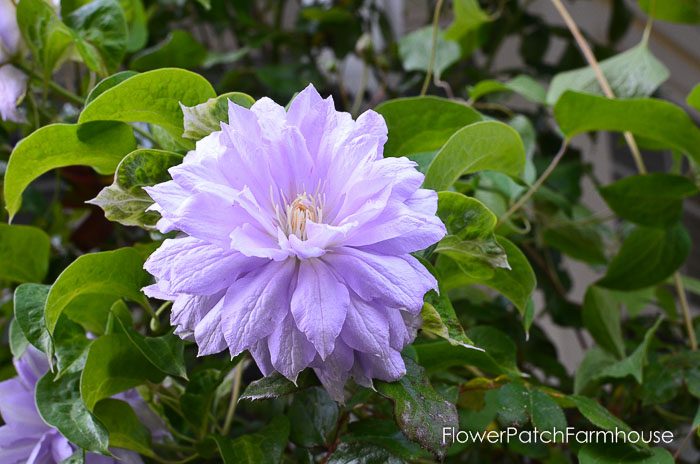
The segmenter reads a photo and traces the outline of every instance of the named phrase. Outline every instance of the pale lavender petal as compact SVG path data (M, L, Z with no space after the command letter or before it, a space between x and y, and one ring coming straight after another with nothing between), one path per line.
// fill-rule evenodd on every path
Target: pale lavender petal
M333 351L335 343L344 323L349 304L349 294L347 288L334 276L333 272L326 264L316 259L300 261L298 277L295 290L291 302L291 311L300 330L305 333L310 342L314 345L322 360L329 356Z
M11 65L8 64L0 66L0 119L5 121L24 122L24 118L17 108L17 107L24 96L26 91L27 77L23 72Z
M316 355L316 350L306 337L297 327L293 317L290 313L275 329L269 338L267 344L269 349L271 365L279 372L289 379L295 382L298 374L310 364L314 359Z

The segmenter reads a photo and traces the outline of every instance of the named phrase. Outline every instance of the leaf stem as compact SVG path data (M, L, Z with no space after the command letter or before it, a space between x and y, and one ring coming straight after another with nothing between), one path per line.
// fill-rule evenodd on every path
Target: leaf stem
M692 351L697 351L698 347L697 339L693 325L686 293L680 273L676 272L673 277L681 308L685 324L688 334L690 346Z
M593 52L580 30L578 26L571 16L566 8L560 0L551 0L554 6L557 10L572 34L587 62L592 69L601 88L605 96L610 99L614 99L615 95ZM628 132L624 132L624 137L629 147L638 171L642 174L647 174L646 167L644 163L639 149L632 133Z
M426 95L433 74L433 70L435 63L437 50L437 40L439 25L439 20L443 2L443 0L437 0L433 16L432 33L432 39L430 55L428 67L421 91L420 96Z
M231 396L222 431L222 436L227 436L230 431L236 408L240 394L240 390L242 381L242 376L244 365L244 360L241 360L234 369L234 376Z
M47 80L33 70L24 65L23 63L17 62L13 63L13 65L34 79L43 82L48 85L49 88L57 94L69 101L79 106L84 105L84 99L78 95L71 92L57 84L51 80Z
M559 150L551 161L549 165L536 181L532 185L529 190L518 199L504 215L500 217L496 226L497 227L506 221L509 217L523 206L542 185L555 169L565 153L568 145L566 140L564 140Z

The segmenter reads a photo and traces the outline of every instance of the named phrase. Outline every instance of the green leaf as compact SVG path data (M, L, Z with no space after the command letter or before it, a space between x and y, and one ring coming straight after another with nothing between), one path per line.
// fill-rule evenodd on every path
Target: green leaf
M567 91L559 99L554 108L554 116L560 128L569 140L580 133L596 131L613 131L620 132L627 131L684 153L691 157L696 162L700 162L700 131L685 111L673 104L663 100L644 98L623 100L611 99L599 96Z
M211 84L200 75L181 69L167 68L147 72L133 76L102 93L84 108L79 118L80 123L96 120L110 120L126 122L143 122L161 126L174 137L180 138L183 131L183 117L180 105L193 106L216 96Z
M535 388L530 391L530 404L529 408L532 425L538 430L563 431L567 429L567 421L562 409L553 398L544 392Z
M50 371L38 381L35 392L37 409L43 420L48 424L54 427L65 437L74 444L86 450L104 454L108 454L108 432L102 423L87 409L80 396L80 373L67 374L54 382L53 375Z
M645 97L651 95L669 76L669 71L650 51L646 45L642 43L624 52L600 62L600 66L610 85L615 96L620 98ZM586 93L603 94L593 69L589 66L579 69L560 73L555 75L547 93L546 102L553 106L565 91L570 90Z
M660 448L652 448L643 453L628 446L609 444L589 444L582 447L578 453L578 459L580 464L675 464L674 458L666 449Z
M241 396L241 399L253 400L270 399L288 395L304 389L319 384L311 370L305 370L300 373L295 384L282 375L276 372L268 376L252 382L248 385Z
M149 381L159 383L163 380L164 376L136 347L126 335L114 333L102 336L93 342L90 347L82 374L80 385L80 391L84 402L88 409L92 410L99 401Z
M139 74L134 71L122 71L105 78L102 80L91 90L86 99L85 104L86 106L90 103L96 98L107 90L111 88L133 76Z
M40 229L29 226L0 224L0 270L0 280L6 280L12 282L42 282L48 270L50 247L50 237Z
M605 408L593 399L583 396L577 395L573 395L569 397L573 402L576 407L583 416L594 425L604 430L614 431L617 429L624 431L630 431L631 429L627 424L612 414L609 410Z
M222 383L221 373L215 369L204 369L193 373L186 387L185 391L180 398L180 404L185 420L194 426L196 431L200 431L205 425L211 412L211 408L218 386Z
M505 238L497 236L496 240L498 245L504 249L511 269L496 268L477 267L473 262L467 273L463 267L450 258L443 255L438 260L437 268L440 274L444 276L453 273L456 267L464 272L459 277L460 285L480 284L485 285L499 292L514 304L521 314L525 313L530 297L536 286L536 277L527 259L518 247Z
M88 254L79 257L61 273L51 288L48 297L45 310L45 317L48 330L52 333L61 314L68 305L79 296L85 294L102 294L106 296L112 296L114 301L120 298L128 298L138 303L144 307L148 307L148 301L140 290L149 283L150 278L143 268L143 257L138 251L132 248L122 248L117 250Z
M459 41L468 33L479 29L484 24L491 21L491 17L481 9L478 0L456 0L453 7L454 15L454 19L444 34L445 39Z
M437 150L458 130L465 126L482 120L482 116L469 106L451 100L430 96L420 97L400 98L384 102L376 107L376 111L384 117L388 128L388 140L384 148L384 156L403 156L414 153L430 152Z
M439 191L449 189L456 180L463 175L485 170L491 170L501 172L513 176L518 176L523 170L525 162L525 153L523 144L517 131L505 124L495 121L485 121L471 124L457 131L445 144L428 167L424 183L425 187Z
M53 334L54 349L58 367L57 379L64 375L82 371L86 360L88 351L92 341L88 339L85 332L80 325L64 316L60 317Z
M7 209L11 219L20 208L22 201L22 192L34 179L55 168L77 165L88 165L101 174L111 174L123 156L135 148L136 144L131 128L126 125L113 122L98 121L87 124L78 125L68 124L54 124L40 128L19 142L15 147L10 157L5 175L4 195Z
M161 42L153 46L138 53L130 62L130 68L139 71L146 71L168 67L191 69L201 66L207 57L207 49L192 36L189 32L182 30L174 30Z
M24 333L16 319L12 319L9 326L9 335L8 333L10 351L13 357L18 358L24 353L26 349L29 345L29 343Z
M328 394L323 387L312 387L295 394L288 413L290 422L295 425L290 431L290 438L295 444L306 447L320 446L330 444L339 414L338 405Z
M530 414L530 392L522 383L511 382L501 387L498 391L498 418L501 423L508 426L520 426L524 424L528 421Z
M94 409L94 414L99 421L104 425L108 432L109 440L109 446L112 447L132 450L146 456L153 457L154 453L152 449L151 440L151 434L147 427L141 423L131 406L126 402L119 400L108 398L98 402Z
M14 314L16 320L29 342L35 347L50 356L52 351L51 346L51 339L45 324L44 315L44 307L50 286L46 285L34 284L29 283L18 286L15 291L14 298Z
M473 198L454 192L443 191L438 193L438 215L445 225L450 234L440 241L434 251L448 256L454 260L465 273L486 278L493 276L495 268L501 268L510 269L505 251L497 242L493 231L497 223L497 218L483 203Z
M605 245L599 229L594 226L583 224L580 222L558 219L545 227L542 233L543 241L548 245L559 250L563 253L574 259L587 263L596 265L607 263L607 258L605 252Z
M70 13L64 20L74 33L75 47L88 68L102 75L106 75L118 68L125 54L128 43L128 31L124 11L117 0L93 0Z
M221 130L221 122L227 122L229 119L228 115L229 101L249 109L255 102L253 98L246 94L238 92L230 92L209 100L204 103L191 107L181 105L184 117L184 132L182 136L189 139L198 140L205 137L213 132Z
M381 381L375 382L375 387L380 394L394 401L394 414L400 428L409 439L417 442L440 458L444 457L446 450L447 444L442 442L442 433L443 427L458 427L458 418L456 408L433 389L426 376L424 369L409 358L404 357L407 374L396 382L389 383Z
M586 352L581 362L575 371L574 380L574 393L578 394L588 391L590 387L596 385L600 379L599 375L602 370L614 364L618 359L598 346L594 346Z
M466 335L462 326L448 297L442 292L439 294L432 289L425 297L426 300L421 311L421 318L423 322L421 329L424 332L430 333L445 339L451 344L454 345L472 349L478 349Z
M277 464L281 462L283 452L287 443L290 430L289 422L286 417L277 415L267 426L256 433L243 435L233 440L218 436L212 436L218 447L224 464Z
M615 299L608 290L595 286L590 286L585 295L582 310L582 317L584 324L591 335L600 346L620 359L625 356L625 351L620 322L620 309Z
M642 342L629 357L626 358L602 369L598 374L597 378L623 378L629 375L633 376L639 384L643 384L643 368L647 362L647 352L654 335L662 320L660 317L651 328L646 333Z
M23 0L21 4L17 3L17 20L21 33L33 56L43 68L44 76L48 79L52 73L67 56L73 43L73 32L61 21L53 7L46 0Z
M678 269L685 261L691 251L691 240L687 232L682 225L678 224L667 229L640 227L635 228L624 241L618 253L611 262L604 277L596 284L602 287L619 290L635 290L650 286L664 281Z
M329 464L402 464L406 462L394 455L382 447L365 443L353 442L355 443L341 443L326 462Z
M425 26L402 37L399 41L399 55L405 71L418 71L427 72L430 66L433 40L433 26ZM444 31L439 30L436 39L433 73L437 79L440 79L442 73L453 64L459 60L461 53L460 47L457 43L450 40L446 40Z
M646 175L629 176L599 189L600 193L613 211L622 218L641 225L653 227L669 227L681 220L683 211L683 199L698 194L698 189L694 182L683 176L661 173L651 173Z
M694 108L695 110L700 111L700 84L697 84L690 92L686 99L686 103L690 106Z
M102 189L95 198L87 202L99 206L104 212L107 219L129 226L138 226L153 230L161 215L154 211L146 211L154 202L142 188L170 180L168 169L182 162L182 155L167 151L151 149L137 149L124 157L117 167L113 183L109 186Z
M700 1L696 0L639 0L639 6L649 15L657 19L676 23L691 24L695 24L700 23Z
M469 97L472 101L476 101L489 94L505 92L513 92L522 96L533 103L545 104L547 91L541 84L529 76L521 74L507 81L503 82L492 80L479 81L476 85L468 88Z
M127 52L134 52L140 50L148 42L148 31L146 14L142 0L120 0L127 22L128 30L128 35Z
M147 337L137 332L131 327L127 325L120 319L116 318L122 332L127 336L129 340L148 361L155 367L165 374L186 379L187 375L184 358L184 343L182 339L175 335L169 334L158 337Z

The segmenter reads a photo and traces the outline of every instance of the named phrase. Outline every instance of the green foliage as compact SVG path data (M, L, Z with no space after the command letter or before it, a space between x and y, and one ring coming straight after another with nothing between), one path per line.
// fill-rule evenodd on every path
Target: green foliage
M0 280L4 279L13 282L41 282L47 274L50 249L50 238L40 229L28 226L0 224L0 261L4 264L0 268Z

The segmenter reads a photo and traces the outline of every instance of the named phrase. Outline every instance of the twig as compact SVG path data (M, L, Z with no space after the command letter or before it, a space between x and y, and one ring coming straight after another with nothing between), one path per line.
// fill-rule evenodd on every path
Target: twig
M234 375L232 392L229 405L222 430L222 435L227 436L230 431L232 423L239 397L244 365L244 361L242 359L234 369Z
M436 6L434 11L432 28L432 37L431 50L428 67L421 91L419 95L424 96L427 92L432 76L436 58L437 41L440 13L442 8L443 0L437 0Z
M567 142L564 140L559 150L543 173L540 176L533 184L527 192L521 196L515 204L502 216L498 220L497 226L505 222L508 218L525 204L530 198L542 185L554 170L565 153L567 146Z
M84 99L62 87L51 80L47 80L34 71L23 64L16 61L13 65L34 79L46 83L50 89L67 100L79 106L84 105Z
M550 0L558 11L573 36L590 67L592 68L598 82L606 97L610 99L614 99L615 95L609 83L591 49L585 38L583 36L579 28L561 1L562 0ZM633 135L629 132L624 132L624 137L629 147L638 171L642 174L646 174L647 170L636 142Z
M692 351L697 351L698 345L694 327L693 326L693 322L690 314L690 310L685 289L680 273L676 272L673 277L681 308L689 339L690 346Z

